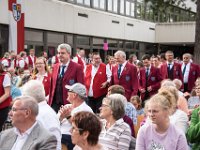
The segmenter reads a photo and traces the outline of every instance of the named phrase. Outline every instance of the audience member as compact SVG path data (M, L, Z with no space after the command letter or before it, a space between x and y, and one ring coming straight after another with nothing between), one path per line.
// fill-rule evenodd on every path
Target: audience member
M137 112L137 115L144 115L144 109L142 107L142 101L139 96L132 96L130 100L130 101L134 106Z
M190 142L192 145L192 150L199 150L200 148L200 139L199 141L200 137L200 106L196 108L192 111L192 112L190 124L188 129L186 135L188 142Z
M83 111L75 114L72 119L72 126L71 130L72 136L72 143L76 145L73 150L105 150L105 148L98 142L100 133L101 131L101 123L97 117L92 113Z
M185 135L172 124L171 125L169 117L173 102L169 99L160 94L157 94L150 98L147 108L148 112L148 115L152 123L144 125L140 128L137 137L136 146L136 150L156 149L177 150L185 150L189 147L187 147L187 143Z
M56 150L56 146L57 142L56 137L50 133L45 129L44 129L42 125L36 121L36 117L38 114L38 105L34 98L26 96L22 96L17 98L16 98L11 110L9 113L9 115L12 121L14 128L9 129L4 131L0 134L0 149L3 150L43 150Z
M62 137L61 141L63 145L64 143L68 148L68 150L72 150L74 146L72 143L71 138L71 134L70 130L72 126L71 123L71 116L72 118L74 114L78 112L85 111L92 112L92 109L87 105L85 101L87 97L86 96L86 88L83 84L79 83L76 83L71 86L66 85L66 87L68 90L68 96L67 100L72 104L66 104L65 106L61 106L58 115L60 119L61 125L61 131Z
M41 123L44 127L46 129L51 133L57 138L57 150L61 150L61 137L60 122L58 117L55 112L47 103L45 96L45 91L43 85L40 81L34 80L29 80L23 87L23 89L22 94L26 96L30 96L34 98L38 104L39 108L39 112L37 116L36 120Z
M130 146L131 138L131 131L128 125L122 119L125 114L125 107L122 101L124 100L121 100L126 98L123 95L119 94L113 94L103 99L102 105L100 108L100 117L106 120L106 121L103 125L103 127L99 139L100 137L100 143L109 149L119 149L128 150Z

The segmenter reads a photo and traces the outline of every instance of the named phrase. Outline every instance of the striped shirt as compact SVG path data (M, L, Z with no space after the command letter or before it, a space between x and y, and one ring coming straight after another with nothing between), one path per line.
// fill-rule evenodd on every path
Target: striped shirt
M106 122L103 126L101 133L99 137L99 143L100 143L106 147L111 150L128 150L130 145L131 137L131 131L129 125L124 122L122 118L118 120L110 127L110 128L106 130Z

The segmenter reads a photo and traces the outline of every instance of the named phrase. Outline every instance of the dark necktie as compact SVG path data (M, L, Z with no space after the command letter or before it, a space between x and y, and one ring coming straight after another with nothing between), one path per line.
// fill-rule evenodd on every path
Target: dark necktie
M120 76L122 66L122 64L119 64L118 67L118 73L117 71L118 75L118 79Z
M183 73L182 71L183 76L184 76L186 69L187 64L186 63L183 69Z
M149 73L149 67L147 67L146 70L146 77L148 77Z
M60 75L61 79L64 75L65 71L64 71L66 66L64 64L62 67L61 65L61 70Z
M168 64L168 71L172 70L170 68L170 66L172 64Z

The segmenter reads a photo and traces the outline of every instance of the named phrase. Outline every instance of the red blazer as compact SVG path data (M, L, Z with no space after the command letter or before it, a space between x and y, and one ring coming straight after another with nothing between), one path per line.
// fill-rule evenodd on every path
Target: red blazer
M107 92L107 88L101 88L101 84L107 81L106 69L106 65L102 63L101 63L96 74L95 75L93 81L93 87L92 85L93 93L93 97L96 98L100 97L101 96L106 95ZM87 64L85 75L85 83L87 91L88 93L89 89L91 83L92 75L91 77L92 68L92 64L88 65Z
M119 79L118 80L118 75L117 73L118 69L118 65L114 66L112 70L112 77L111 84L117 84L123 86L125 90L125 95L128 101L129 101L131 96L137 95L138 89L138 76L136 67L128 62L127 63L122 72L121 71L121 75Z
M160 73L159 69L153 66L151 66L149 74L147 81L146 80L146 71L144 67L140 69L140 71L139 76L140 74L139 81L139 89L145 89L146 87L146 81L147 83L147 87L151 86L152 87L152 91L150 93L149 91L149 96L151 96L155 94L155 92L156 94L159 88L160 88L160 84L162 80L162 77ZM141 93L141 99L143 100L145 96L145 93Z
M76 57L78 58L78 62L77 63L81 65L84 70L85 65L84 67L84 63L80 56L77 54Z
M195 85L195 82L198 77L200 77L200 73L199 66L197 64L191 63L189 72L188 81L188 88L189 92L192 90Z
M173 69L173 79L181 79L179 80L183 81L183 78L181 69L181 65L178 63L174 62ZM161 65L160 70L160 74L161 74L163 79L168 79L167 64L168 63L165 63Z
M34 55L34 63L32 60L29 54L28 59L28 65L29 67L33 67L33 63L34 65L36 61L36 57Z
M63 85L62 83L63 90L62 88L63 96L63 103L66 104L70 102L68 100L67 102L68 93L67 88L66 90L65 85L73 85L73 84L78 82L84 84L84 76L82 67L78 64L70 60L69 66L68 67L63 77ZM57 78L59 74L59 71L60 63L57 63L56 65L55 63L52 69L52 73L51 82L49 98L49 105L53 104L52 103L56 86Z
M43 81L43 83L42 81L44 88L45 92L45 96L48 96L49 94L51 83L51 75L49 72L46 77L45 75ZM34 79L37 79L37 76L35 76Z
M4 72L5 73L1 73L0 76L0 98L4 93L4 89L3 84L4 78L6 73ZM6 108L6 107L10 106L11 102L11 97L10 95L7 99L0 104L0 109Z

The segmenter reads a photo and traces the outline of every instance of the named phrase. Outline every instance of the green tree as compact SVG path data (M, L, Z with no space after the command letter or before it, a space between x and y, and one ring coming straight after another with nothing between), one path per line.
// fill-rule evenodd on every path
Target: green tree
M186 9L190 10L190 8L187 8L186 3L185 5L186 0L144 0L147 6L149 4L152 9L153 10L155 15L159 16L160 13L165 13L165 12L169 7L171 5L175 5L183 7ZM195 37L194 54L194 61L199 64L200 64L200 0L190 0L198 5L197 6L196 12L197 12L196 16L196 20ZM160 21L159 19L157 20L153 20L156 21Z
M197 0L197 8L196 23L195 36L195 40L194 55L194 61L199 64L200 64L200 0Z

